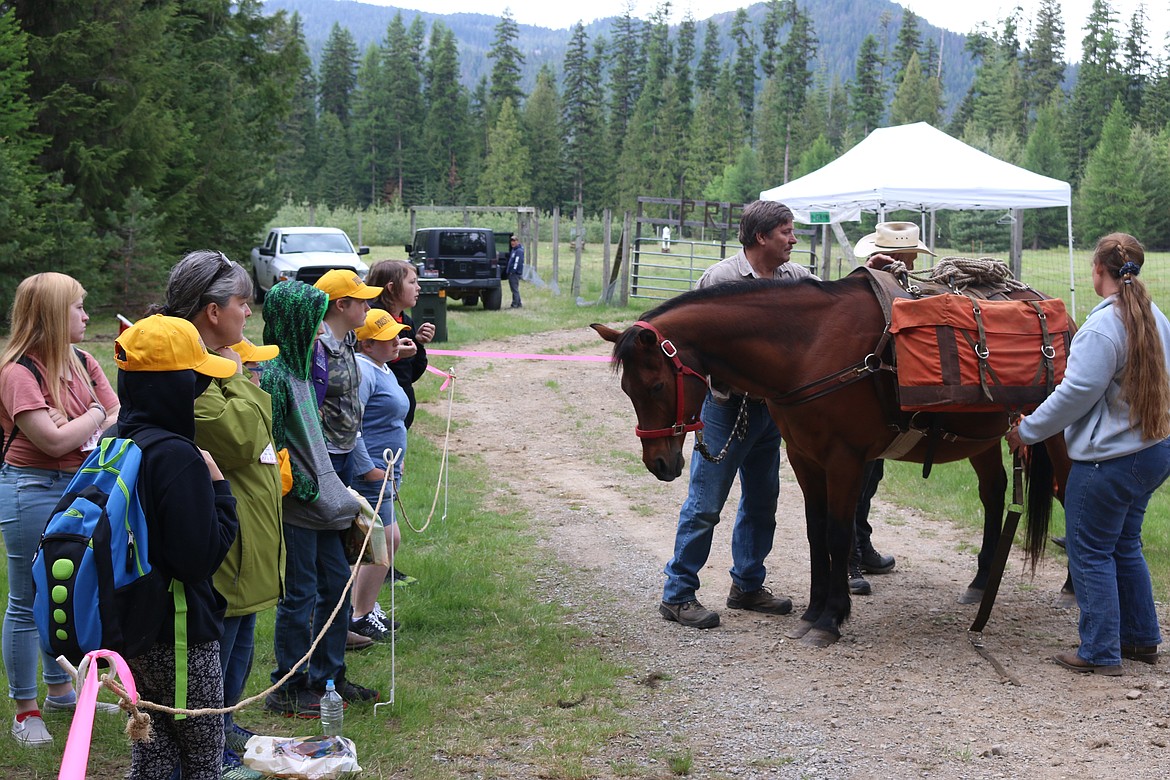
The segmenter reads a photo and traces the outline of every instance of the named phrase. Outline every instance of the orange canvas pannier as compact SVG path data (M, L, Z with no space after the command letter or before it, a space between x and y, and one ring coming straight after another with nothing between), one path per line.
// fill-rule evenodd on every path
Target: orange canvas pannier
M1071 338L1070 325L1063 302L1058 299L1031 301L988 301L955 294L945 294L919 299L897 299L893 301L890 329L894 339L900 408L910 411L972 412L1006 410L1027 412L1039 405L1063 377Z

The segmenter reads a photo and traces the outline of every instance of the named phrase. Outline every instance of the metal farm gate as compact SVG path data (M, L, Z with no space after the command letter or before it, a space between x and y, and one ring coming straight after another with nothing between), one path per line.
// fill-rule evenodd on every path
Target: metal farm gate
M716 262L739 251L738 226L745 204L684 199L638 197L630 264L630 297L664 300L691 289L705 270ZM808 268L816 272L816 230L797 230L797 234L810 237L810 249L795 248L792 254L806 256Z

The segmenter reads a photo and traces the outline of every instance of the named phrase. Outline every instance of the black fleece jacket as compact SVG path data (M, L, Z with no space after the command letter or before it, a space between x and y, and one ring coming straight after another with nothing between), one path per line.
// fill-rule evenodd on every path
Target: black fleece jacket
M175 435L144 448L137 490L148 525L149 560L167 580L172 578L184 583L188 607L187 626L189 645L205 643L221 638L226 601L214 588L211 580L235 538L238 526L234 499L226 479L213 482L194 440L194 402L211 381L193 371L132 372L118 371L118 392L120 401L119 436L132 439L147 428L161 428ZM161 622L157 643L174 644L174 602L167 598L167 614Z

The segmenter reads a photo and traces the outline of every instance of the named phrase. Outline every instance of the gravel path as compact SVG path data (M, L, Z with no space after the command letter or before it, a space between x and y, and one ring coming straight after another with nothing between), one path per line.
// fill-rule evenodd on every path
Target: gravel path
M871 579L874 595L854 598L853 615L836 646L815 651L783 637L808 599L808 556L800 492L786 463L782 468L782 491L775 548L769 559L769 587L794 598L795 613L781 618L727 610L730 525L719 528L699 598L722 614L722 626L709 632L685 628L658 617L663 565L671 554L677 512L686 493L686 479L660 484L641 464L632 408L607 364L431 358L438 368L456 364L459 375L452 448L480 453L500 481L492 500L526 510L550 557L549 569L536 575L547 597L568 607L573 622L594 636L599 647L636 671L621 686L637 729L599 750L585 767L591 777L672 776L664 757L691 751L694 778L865 778L888 777L973 778L1164 778L1170 740L1170 663L1154 667L1127 661L1122 678L1077 676L1050 663L1052 653L1075 646L1077 613L1052 606L1063 579L1064 557L1051 554L1031 581L1014 554L984 639L989 650L1022 685L1007 684L969 644L966 630L976 609L955 602L974 572L977 535L876 499L873 521L878 548L897 556L897 570ZM490 350L608 355L608 346L589 330L572 330L483 345ZM737 498L733 493L723 519L730 524ZM445 414L445 404L432 403L431 412Z

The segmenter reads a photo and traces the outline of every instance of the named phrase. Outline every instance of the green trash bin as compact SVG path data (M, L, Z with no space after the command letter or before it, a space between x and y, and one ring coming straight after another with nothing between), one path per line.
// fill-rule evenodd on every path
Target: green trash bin
M417 327L426 322L432 322L435 327L434 342L446 342L448 337L447 322L447 304L446 289L448 285L448 280L444 278L419 278L420 292L416 304L411 310L411 316Z

